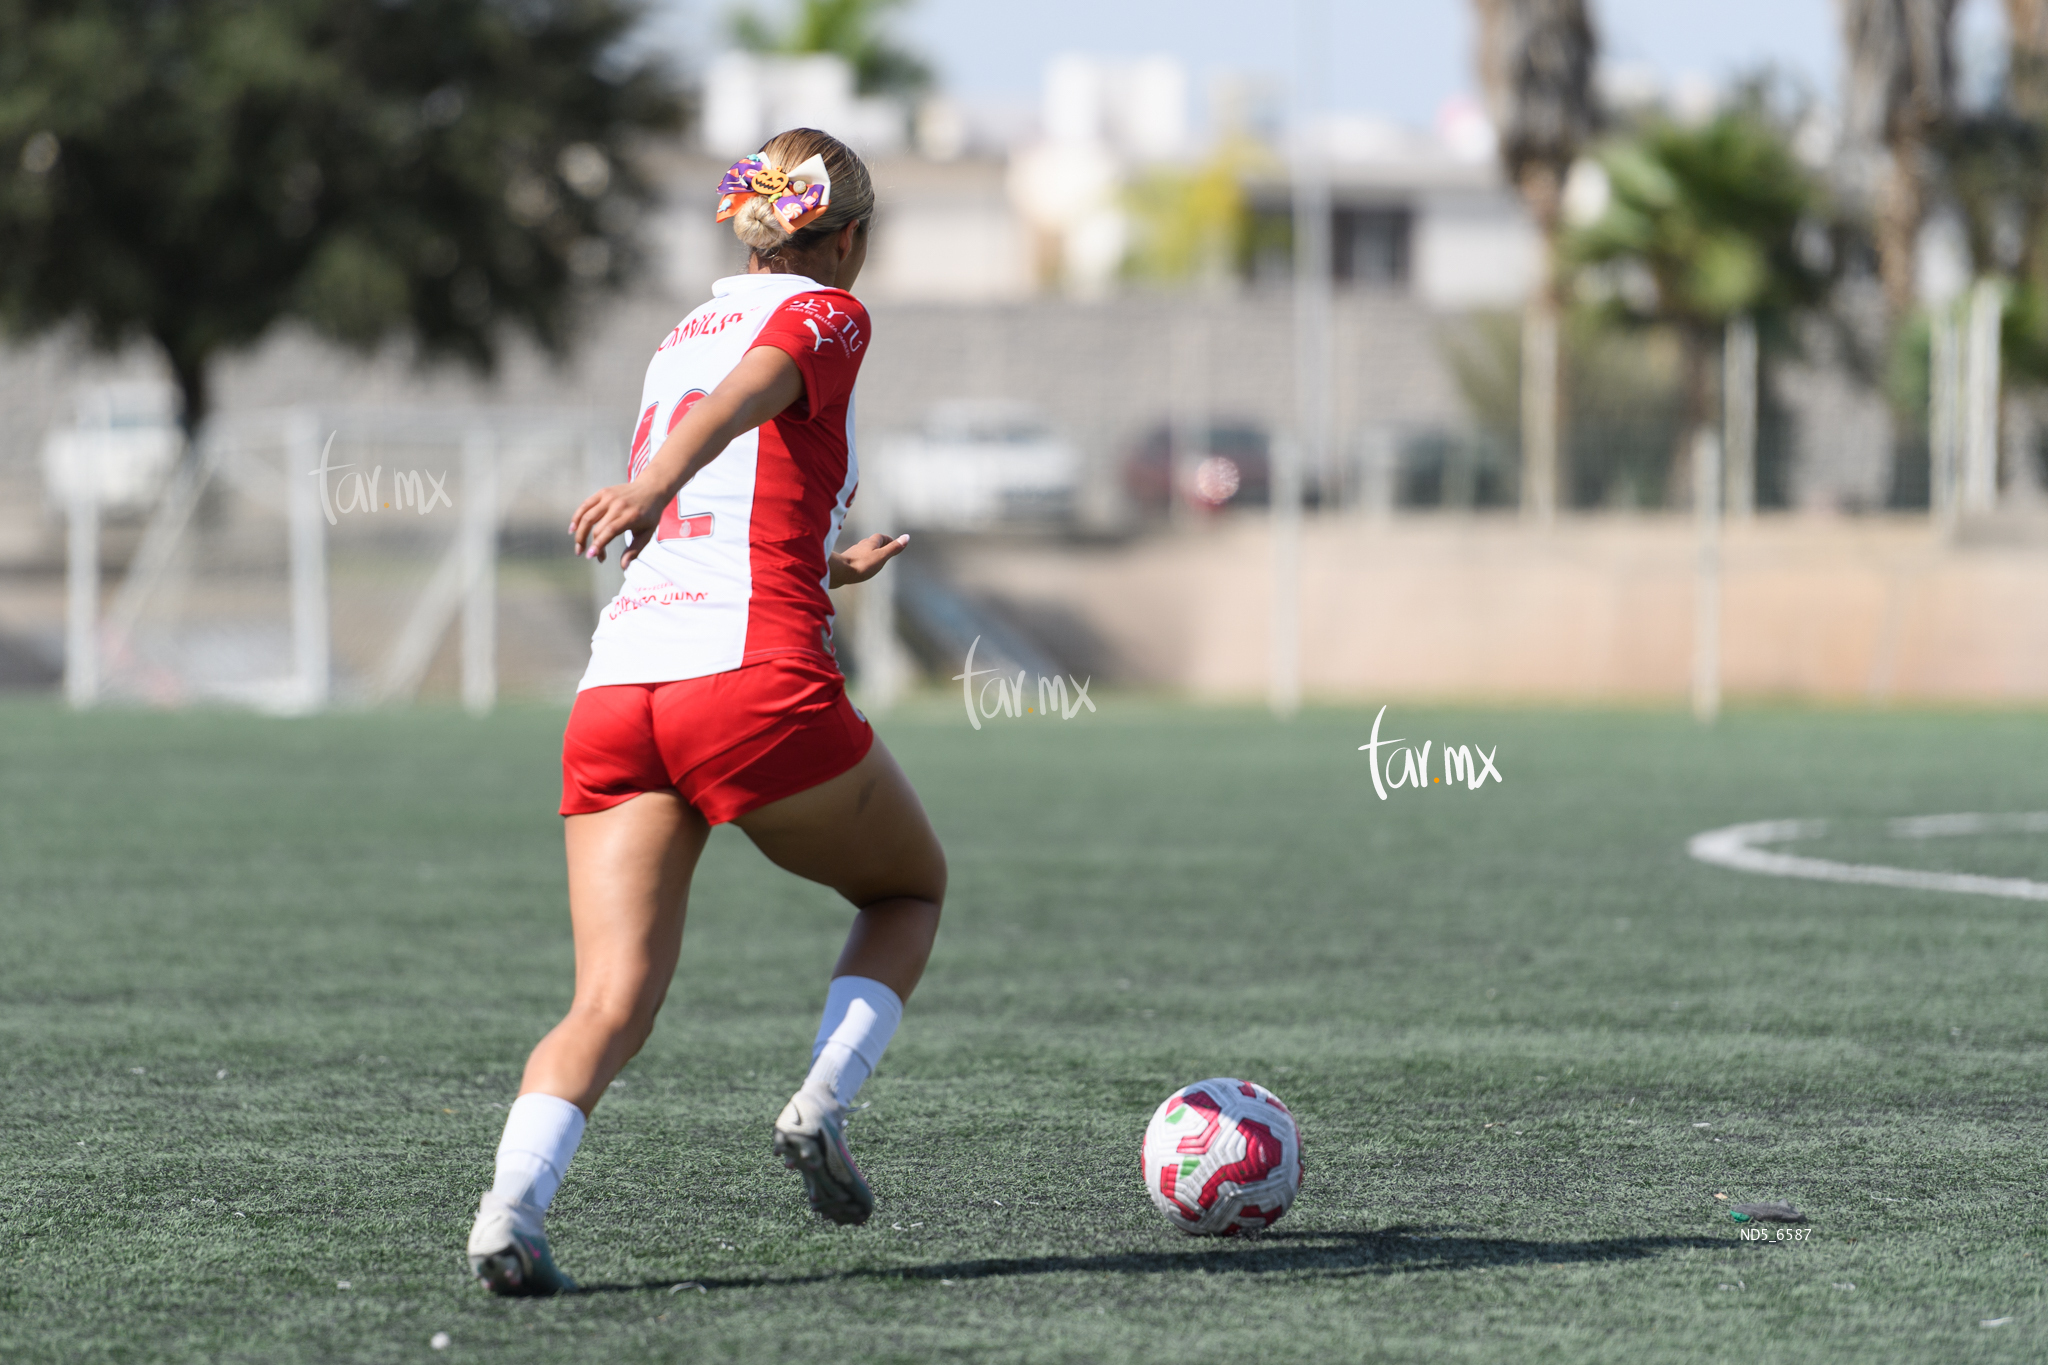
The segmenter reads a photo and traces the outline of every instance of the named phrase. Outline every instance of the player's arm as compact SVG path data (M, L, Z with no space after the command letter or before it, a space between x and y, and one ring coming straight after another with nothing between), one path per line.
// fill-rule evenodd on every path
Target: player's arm
M737 437L773 418L804 398L804 383L795 361L778 347L758 346L748 352L730 374L678 422L647 466L631 482L601 489L583 501L568 527L577 552L602 561L609 541L630 530L634 543L621 554L621 568L630 563L651 542L663 510L685 484L712 461Z

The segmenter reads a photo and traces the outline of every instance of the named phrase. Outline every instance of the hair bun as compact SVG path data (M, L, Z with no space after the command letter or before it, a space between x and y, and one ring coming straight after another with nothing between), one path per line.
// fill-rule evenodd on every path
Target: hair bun
M743 169L737 162L721 187L720 219L729 218L736 237L764 261L791 251L804 252L851 222L867 222L874 213L874 194L870 174L858 155L839 140L817 129L795 128L770 137L753 159L759 166L745 177L745 196L733 194L735 174ZM830 186L829 199L792 231L787 218L778 214L777 201L793 194L808 196L812 183L797 191L795 183L814 157L821 165L822 177Z

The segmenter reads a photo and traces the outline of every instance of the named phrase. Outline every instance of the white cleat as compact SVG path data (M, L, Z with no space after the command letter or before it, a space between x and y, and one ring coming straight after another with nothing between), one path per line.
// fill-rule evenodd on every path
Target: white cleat
M505 1296L545 1296L577 1290L577 1284L554 1265L538 1211L526 1205L512 1203L487 1191L484 1197L467 1246L471 1273L495 1294Z
M855 1165L843 1135L843 1111L833 1099L802 1090L790 1100L775 1124L771 1150L791 1169L801 1173L812 1209L839 1225L863 1224L873 1212L875 1197Z

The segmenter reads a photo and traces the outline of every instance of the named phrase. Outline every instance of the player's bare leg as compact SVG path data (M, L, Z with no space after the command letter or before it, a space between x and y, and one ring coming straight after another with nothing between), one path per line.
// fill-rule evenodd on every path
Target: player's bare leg
M582 1134L584 1120L621 1069L645 1044L664 999L679 956L690 879L709 833L703 818L673 792L652 792L603 811L565 817L565 831L576 967L575 994L568 1014L533 1050L499 1150L495 1184L485 1196L468 1247L473 1272L498 1294L545 1294L575 1287L554 1265L540 1223Z
M772 861L790 871L833 888L859 909L835 971L814 1050L811 1073L776 1122L773 1147L789 1167L802 1173L812 1207L837 1223L860 1223L873 1211L873 1196L846 1148L841 1124L846 1108L877 1062L900 1018L902 1005L921 977L937 931L946 885L945 857L913 789L879 739L864 759L845 774L744 816L736 822Z
M602 812L564 817L575 962L575 994L568 1014L535 1048L527 1064L519 1093L547 1093L568 1100L588 1115L619 1070L645 1045L679 960L690 881L710 831L703 818L674 792L649 792Z

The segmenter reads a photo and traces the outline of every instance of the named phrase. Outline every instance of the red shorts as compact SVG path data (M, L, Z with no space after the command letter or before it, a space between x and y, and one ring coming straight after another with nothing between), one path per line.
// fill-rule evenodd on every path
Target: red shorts
M849 701L841 674L823 657L788 655L705 677L667 682L594 687L579 692L564 736L562 816L598 812L648 791L675 790L713 825L724 823L849 771L866 755L873 741L873 729Z

